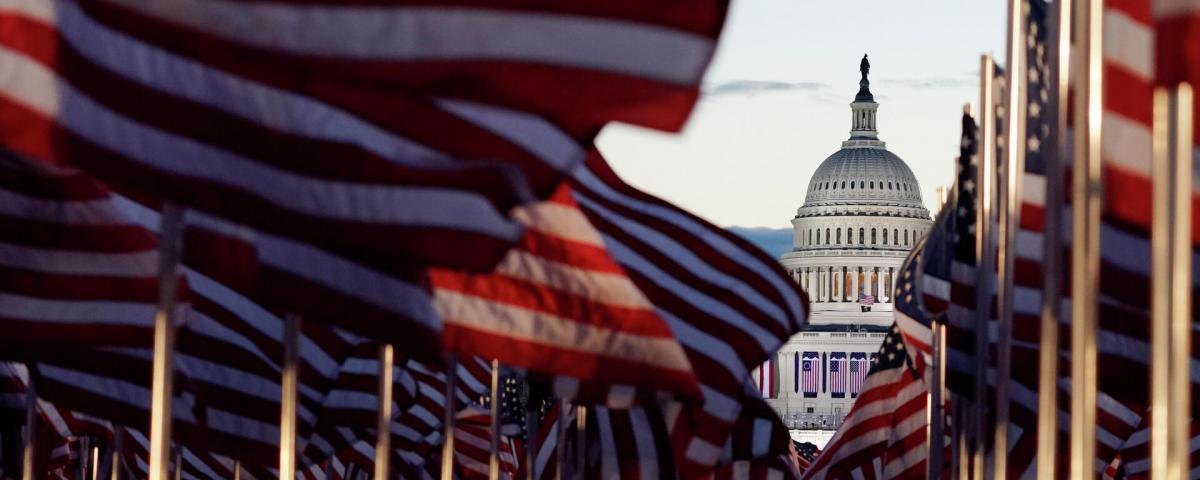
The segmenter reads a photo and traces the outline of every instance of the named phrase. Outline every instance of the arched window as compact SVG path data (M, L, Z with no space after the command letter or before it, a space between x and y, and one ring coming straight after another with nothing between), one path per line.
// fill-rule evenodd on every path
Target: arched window
M813 238L812 237L812 230L807 230L807 240L806 245L807 245L811 246Z
M869 187L870 189L874 189L875 187L874 183L873 181L869 183Z
M847 182L843 181L841 183L841 188L844 189L846 188L846 183Z
M898 229L893 229L893 234L892 239L893 237L893 242L897 245L899 245L899 240Z
M864 181L860 181L859 184L859 188L861 189L865 189L865 183Z
M853 244L853 232L852 228L847 228L846 230L847 244Z
M836 229L836 243L841 245L842 229L838 228L840 229Z
M909 232L907 229L904 234L904 246L909 246Z
M830 245L831 241L830 229L827 228L825 232L825 243Z
M887 246L889 242L888 238L888 231L885 229L883 229L883 244Z
M862 244L865 242L864 237L865 239L865 229L860 227L859 232L859 243Z
M872 230L871 240L871 244L873 245L877 245L877 234L876 236L877 231L874 227Z
M850 185L850 189L854 189L855 187L854 181L853 183L851 180Z

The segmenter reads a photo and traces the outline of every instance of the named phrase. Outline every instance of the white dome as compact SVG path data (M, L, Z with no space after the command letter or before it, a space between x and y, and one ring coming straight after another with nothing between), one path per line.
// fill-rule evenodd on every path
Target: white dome
M875 146L857 147L844 147L830 156L820 165L810 180L805 202L798 212L798 216L820 215L825 209L815 208L829 206L847 207L860 206L899 207L891 209L892 215L917 218L929 218L929 214L922 201L919 184L911 170L902 159L884 148ZM841 212L847 208L838 208Z

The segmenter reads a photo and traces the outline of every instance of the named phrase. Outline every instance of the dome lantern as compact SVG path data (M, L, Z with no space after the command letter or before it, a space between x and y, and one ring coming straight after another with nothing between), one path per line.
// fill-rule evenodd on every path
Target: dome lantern
M853 101L850 105L852 110L852 126L850 142L854 142L858 140L867 140L861 146L883 147L882 142L877 145L870 141L878 141L878 134L876 128L876 111L878 107L869 88L870 84L868 77L870 66L866 53L860 63L860 71L862 76L859 83L860 88Z

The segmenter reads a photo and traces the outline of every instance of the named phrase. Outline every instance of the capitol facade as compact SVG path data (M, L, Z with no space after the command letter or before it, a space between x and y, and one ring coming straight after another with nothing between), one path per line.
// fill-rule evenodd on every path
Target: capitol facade
M859 67L862 73L859 91L850 105L852 116L850 137L817 168L809 183L804 202L793 219L793 250L782 255L780 263L807 292L811 301L810 327L789 340L772 360L771 385L762 392L797 438L820 444L839 426L855 400L872 359L892 321L892 292L894 277L910 250L932 225L929 211L923 204L919 185L909 166L879 139L875 114L879 106L869 88L869 64L865 55Z

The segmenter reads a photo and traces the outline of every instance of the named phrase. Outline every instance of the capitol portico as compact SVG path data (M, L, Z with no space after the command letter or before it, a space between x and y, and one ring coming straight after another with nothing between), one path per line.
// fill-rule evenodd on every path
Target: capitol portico
M810 328L792 338L781 348L776 359L779 391L770 401L789 427L819 434L837 427L857 396L857 389L867 366L893 319L892 297L893 278L911 249L932 225L928 209L923 204L919 185L909 166L879 139L876 115L879 106L870 90L869 64L865 55L860 65L862 75L858 91L850 105L852 116L850 137L818 166L808 185L804 202L793 219L793 249L780 257L781 264L808 293L811 301Z

